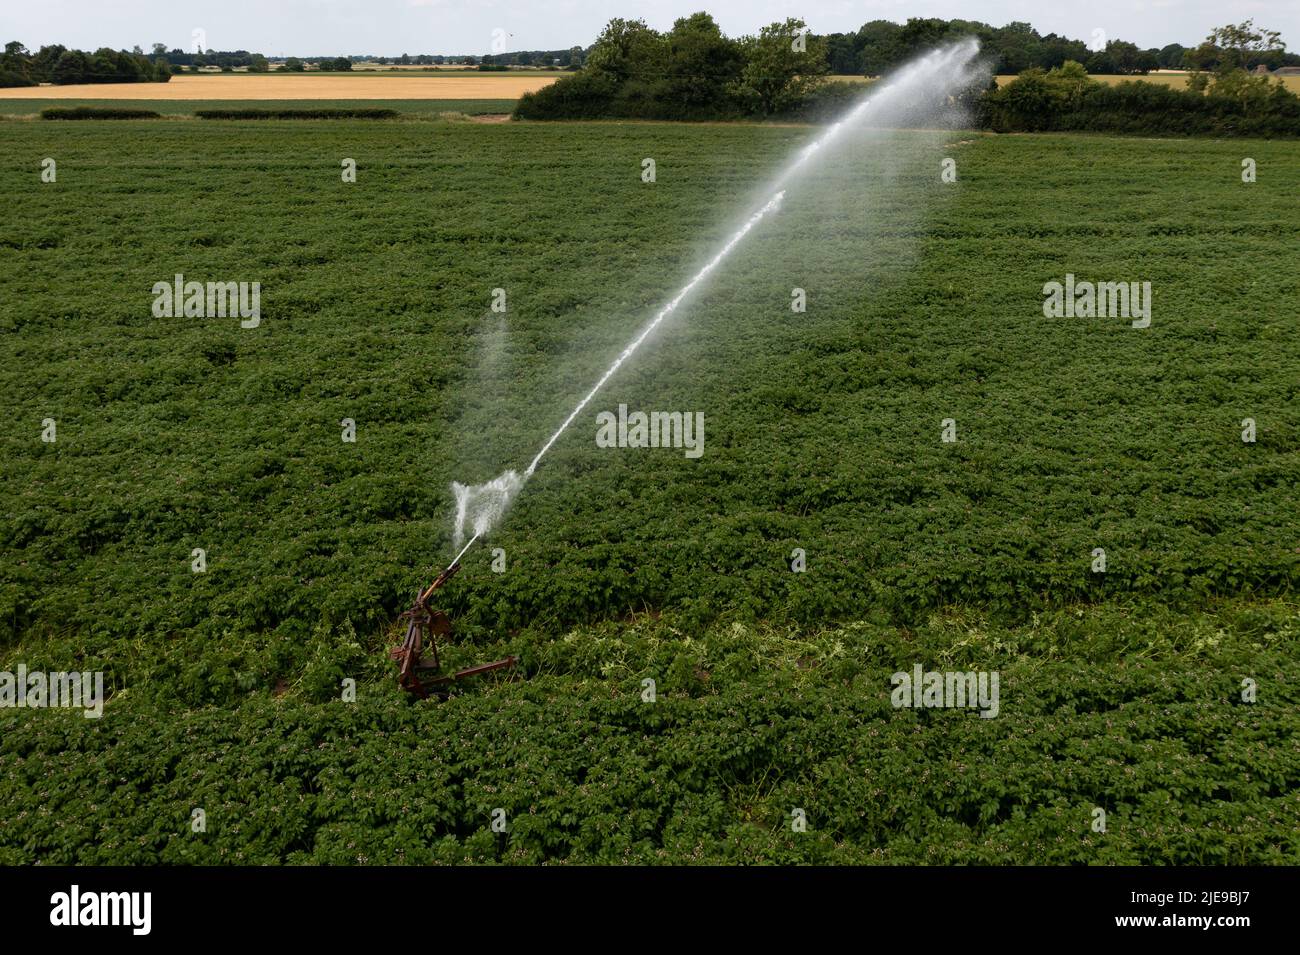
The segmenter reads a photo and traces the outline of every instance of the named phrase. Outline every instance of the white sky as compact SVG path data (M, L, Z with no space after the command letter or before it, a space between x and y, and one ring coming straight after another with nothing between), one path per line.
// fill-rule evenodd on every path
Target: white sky
M999 25L1015 20L1028 21L1043 34L1053 32L1086 41L1100 28L1108 39L1126 39L1144 48L1175 42L1194 46L1216 26L1254 18L1256 25L1280 31L1290 50L1300 50L1300 0L931 0L519 0L35 0L0 0L0 42L18 39L33 49L49 42L77 48L129 48L137 44L148 50L154 41L190 50L193 30L204 30L207 49L245 49L270 55L324 55L425 53L474 54L490 52L494 29L506 30L508 50L554 49L590 45L610 17L643 18L654 28L667 29L675 18L703 9L711 13L727 35L739 36L775 20L800 15L816 33L853 31L872 18L902 21L915 16L972 19Z

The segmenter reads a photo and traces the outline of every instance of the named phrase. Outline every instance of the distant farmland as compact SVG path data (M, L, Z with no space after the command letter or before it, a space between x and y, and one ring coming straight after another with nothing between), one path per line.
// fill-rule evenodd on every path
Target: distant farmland
M195 75L175 76L169 83L78 84L0 89L0 100L56 99L109 100L259 100L443 100L514 99L553 83L557 77L540 75L424 76L356 76L341 74L249 74Z
M1091 79L1111 85L1128 81L1140 81L1156 83L1181 89L1185 87L1187 74L1182 72L1162 72L1143 75L1089 74ZM874 81L875 77L865 77L853 75L836 75L831 78L837 81L870 83ZM1288 89L1294 92L1300 92L1300 76L1278 77ZM997 75L998 85L1005 85L1017 77L1012 74Z
M470 116L489 114L510 114L518 101L513 98L491 99L376 99L370 100L342 99L290 99L258 100L255 104L239 99L135 100L125 102L90 98L67 99L57 98L13 99L0 101L0 116L19 117L33 117L44 109L54 107L112 107L117 105L153 110L166 116L190 116L200 109L236 109L254 106L259 109L328 108L363 105L367 107L395 109L406 115L428 118L450 113L458 113ZM159 84L141 84L155 87Z
M1142 75L1089 74L1091 79L1111 85L1128 81L1144 81L1182 89L1186 88L1187 72L1161 72ZM1290 91L1300 91L1300 76L1278 77ZM997 80L1001 86L1015 79L1015 75L998 75Z
M341 73L285 74L212 74L175 76L169 83L84 84L0 89L0 114L28 114L53 105L96 104L106 100L129 101L166 113L189 113L198 108L236 105L241 102L289 104L295 101L365 101L411 111L411 101L426 101L422 113L448 111L470 113L509 112L520 96L547 86L566 74L518 71L507 74L416 75L372 72L365 76ZM1091 78L1109 84L1137 80L1182 88L1187 74L1161 73L1144 76L1097 75ZM831 77L836 81L870 83L873 78L846 75ZM1289 90L1300 90L1300 76L1282 77ZM997 80L1003 85L1015 77L1002 75ZM472 101L485 101L477 108Z

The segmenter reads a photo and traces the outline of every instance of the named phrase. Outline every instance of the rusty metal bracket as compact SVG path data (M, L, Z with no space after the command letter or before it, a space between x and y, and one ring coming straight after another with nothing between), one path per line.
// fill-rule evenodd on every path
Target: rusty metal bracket
M444 612L432 608L430 601L434 593L446 584L461 567L457 560L448 567L426 588L420 593L412 607L401 615L407 619L406 634L401 644L391 649L388 655L399 664L398 683L404 689L422 699L427 698L431 691L445 688L455 681L500 669L516 666L519 658L512 656L447 674L426 678L422 674L441 670L437 642L437 637L449 638L451 633L451 621ZM422 655L427 647L430 657Z

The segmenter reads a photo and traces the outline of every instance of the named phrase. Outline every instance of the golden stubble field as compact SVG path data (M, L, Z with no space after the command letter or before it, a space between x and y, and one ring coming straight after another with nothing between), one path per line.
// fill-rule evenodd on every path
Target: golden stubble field
M1138 75L1110 75L1104 74L1090 75L1092 79L1112 85L1128 81L1142 81L1182 89L1186 88L1188 73L1170 71ZM1284 86L1293 92L1300 92L1300 76L1269 77L1281 80ZM1016 79L1016 75L999 75L997 78L999 85L1004 85Z
M1112 85L1117 83L1129 81L1141 81L1155 83L1181 89L1186 87L1187 73L1170 71L1140 75L1118 75L1104 74L1090 75L1091 79ZM1277 76L1290 91L1300 93L1300 76ZM873 81L872 78L848 75L836 75L831 78L838 81L867 83ZM1004 85L1016 79L1016 75L997 75L998 85Z
M176 75L166 83L84 84L0 89L0 99L203 100L340 100L513 99L551 84L558 77L538 76L487 75L483 77L306 75Z

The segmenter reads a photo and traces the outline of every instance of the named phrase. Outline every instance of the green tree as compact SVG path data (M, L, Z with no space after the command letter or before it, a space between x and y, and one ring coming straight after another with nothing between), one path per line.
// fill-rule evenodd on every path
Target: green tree
M902 26L889 20L875 20L867 23L858 30L855 43L860 51L860 67L865 76L877 76L891 69L903 59L903 50L901 42Z
M1106 45L1106 53L1110 59L1114 72L1120 74L1131 74L1138 71L1141 52L1135 44L1119 40L1111 40Z
M860 51L857 45L857 34L835 33L826 36L828 68L831 75L857 75L860 69Z
M724 36L713 18L708 13L698 13L678 19L667 36L668 56L667 79L661 92L664 99L679 105L687 112L713 109L726 100L729 88L739 80L746 59L738 43Z
M65 50L53 65L53 82L60 85L73 84L86 82L89 66L86 54L78 50Z
M997 72L1003 74L1018 73L1040 63L1041 55L1040 38L1037 32L1028 22L1013 22L1000 29L995 30L985 43L986 49L998 57Z
M1040 38L1037 65L1046 69L1060 67L1066 62L1072 60L1082 64L1089 56L1089 50L1082 40L1074 40L1053 34Z
M1073 108L1079 105L1087 91L1098 86L1097 81L1091 79L1081 63L1069 59L1059 67L1048 71L1045 78L1051 99L1056 108Z
M1278 58L1285 52L1285 45L1278 32L1255 28L1252 19L1242 23L1215 28L1199 46L1185 53L1184 63L1194 73L1208 71L1221 74L1240 69L1245 69L1257 62ZM1193 82L1193 77L1189 77L1189 84Z
M1285 51L1285 46L1279 32L1255 28L1252 19L1239 24L1222 26L1212 31L1205 41L1219 51L1219 71L1247 68L1256 56L1272 51Z
M269 71L269 62L265 56L260 54L254 54L251 58L248 68L250 72L264 73Z
M1268 76L1255 76L1240 68L1218 73L1215 77L1211 91L1214 96L1230 99L1240 104L1248 115L1254 115L1265 110L1273 84Z
M1095 75L1111 75L1116 74L1118 70L1109 50L1100 50L1089 55L1084 64L1089 73Z
M1160 68L1167 69L1175 69L1183 66L1183 57L1188 49L1177 43L1171 43L1162 48L1159 52L1157 57Z
M22 43L15 41L5 44L4 53L0 58L0 87L15 87L35 85L36 81L33 77L34 65L32 56Z
M794 107L823 83L828 69L826 39L810 35L803 20L788 17L783 23L773 23L762 28L758 36L748 36L739 41L746 60L739 80L732 89L736 96L756 112L769 116Z
M667 63L667 45L663 36L646 25L643 20L627 20L614 17L606 26L598 38L586 60L586 68L604 75L621 84L634 77L644 82L665 75Z
M305 65L301 59L294 57L288 57L284 63L284 70L292 72L301 72L305 70Z
M958 25L959 21L947 21L937 18L910 18L901 29L899 39L901 50L901 60L907 60L947 41L958 38L962 31Z
M32 59L32 78L39 82L54 82L54 66L67 49L61 45L55 44L42 46Z

